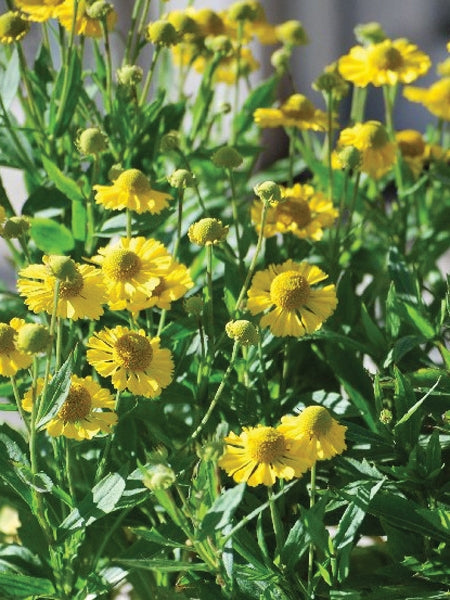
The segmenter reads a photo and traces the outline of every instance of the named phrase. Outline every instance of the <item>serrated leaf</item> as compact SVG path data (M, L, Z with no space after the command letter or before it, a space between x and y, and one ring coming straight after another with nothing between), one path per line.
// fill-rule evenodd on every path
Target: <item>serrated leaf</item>
M30 235L37 247L42 251L49 254L64 254L74 248L75 244L72 234L68 228L50 219L44 218L33 218L31 224Z

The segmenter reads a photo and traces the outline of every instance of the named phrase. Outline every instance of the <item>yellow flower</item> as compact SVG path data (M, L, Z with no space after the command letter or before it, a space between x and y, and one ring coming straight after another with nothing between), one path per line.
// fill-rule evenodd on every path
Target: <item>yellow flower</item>
M333 208L333 204L321 192L316 192L312 186L296 184L291 188L282 188L283 200L274 206L269 206L267 213L266 222L263 233L266 238L271 237L279 233L291 233L302 239L320 240L323 235L323 228L331 226L338 215L338 211ZM252 220L259 233L262 208L262 202L255 201L250 212Z
M75 33L78 35L82 35L95 38L102 37L103 33L101 24L101 20L92 18L88 15L88 11L90 4L85 0L79 0L78 5L76 18ZM64 28L70 32L72 27L74 12L74 0L64 0L61 4L56 7L53 16L57 17ZM117 20L117 12L113 9L108 12L106 19L106 24L109 32L113 29Z
M377 87L384 85L394 85L398 83L410 83L428 71L431 65L431 59L415 45L410 43L405 38L394 40L387 39L379 43L370 45L366 47L358 46L353 47L348 54L339 59L339 70L344 79L352 82L356 87L366 87L369 83Z
M15 0L15 6L28 15L31 21L39 22L43 22L55 16L55 9L65 0Z
M190 7L185 10L185 13L195 21L200 31L201 36L205 37L209 35L217 36L225 33L225 25L220 15L216 12L208 8L196 9Z
M239 436L232 432L225 439L226 444L224 453L217 463L238 483L245 482L252 487L261 484L268 486L273 486L277 478L289 480L302 475L313 464L304 453L304 444L284 435L279 428L268 427L260 425L254 428L244 428Z
M5 44L10 44L21 40L28 32L30 28L30 24L19 11L10 11L0 16L0 43Z
M282 337L287 336L301 337L306 334L310 334L319 329L324 321L333 313L337 305L335 286L331 284L315 290L311 286L324 280L329 276L317 267L304 262L298 264L290 259L279 265L270 265L268 269L256 273L253 278L251 287L248 291L248 297L247 307L253 316L268 309L270 311L259 320L261 327L269 326L273 335Z
M26 324L23 319L13 318L9 324L5 323L0 323L0 375L8 377L13 376L21 369L26 368L32 364L33 356L19 350L16 345L16 337L18 333Z
M316 131L325 131L327 128L327 116L325 112L315 108L312 102L302 94L293 94L281 106L279 109L268 108L258 108L254 113L254 120L257 125L263 128L272 128L281 126L288 127L295 127L302 130L310 129Z
M424 160L426 148L426 145L421 133L418 131L410 129L406 130L403 130L396 133L396 142L402 156L403 160L416 178L420 175L424 165Z
M404 95L409 101L418 102L424 105L431 113L439 118L450 121L450 77L446 77L431 85L431 87L427 89L410 86L406 87L404 91Z
M74 263L75 267L74 276L67 280L60 282L57 311L56 316L73 320L84 319L97 319L104 313L102 305L106 302L105 288L102 275L99 269L89 265ZM51 257L43 256L43 265L33 264L19 271L19 278L17 284L19 294L25 297L25 302L30 309L36 313L45 312L52 315L54 298L54 292L57 279L51 269Z
M168 194L156 191L152 189L146 176L139 169L129 169L122 172L110 186L94 185L93 188L96 192L95 200L97 204L101 204L108 209L115 210L121 210L126 208L138 213L149 212L152 214L158 214L168 206L168 201L173 198Z
M162 390L171 383L174 366L171 353L168 349L160 349L160 339L147 337L144 330L132 331L125 327L118 326L113 329L106 328L90 338L87 344L87 360L102 377L111 377L113 386L120 391L126 388L133 394L139 395L149 398L155 398L161 394Z
M237 55L234 51L230 56L223 57L220 62L214 73L214 81L224 83L231 85L235 83L237 76L238 66ZM252 72L258 69L260 65L253 55L250 49L246 48L242 48L240 53L239 68L240 77L246 77ZM207 55L200 55L193 61L193 68L199 73L204 73L207 65L209 64L211 57Z
M67 396L56 416L49 421L45 428L51 436L63 436L76 440L91 439L100 432L107 434L111 432L112 427L117 423L118 417L114 411L115 400L108 390L103 388L90 377L81 378L72 374L70 388ZM30 389L24 396L22 403L24 410L32 412L33 390ZM40 378L37 382L35 393L39 395L42 391L44 384L44 379Z
M156 288L152 290L151 296L146 303L145 308L155 306L161 309L170 310L172 302L177 300L185 295L188 290L192 288L194 284L190 275L189 270L186 266L173 260L166 274L159 274L160 281Z
M396 145L390 141L385 127L379 121L368 121L364 123L358 123L351 128L347 128L341 131L338 141L338 149L347 146L353 146L361 152L362 156L361 170L369 174L372 178L377 179L384 175L392 166L396 159Z
M281 418L281 424L278 429L285 435L305 443L305 455L312 461L329 459L342 452L346 449L345 434L347 427L339 424L331 415L326 408L319 406L309 406L296 416L285 416Z
M132 312L136 312L152 305L150 299L155 289L161 282L161 277L168 275L173 260L164 245L153 239L146 240L143 236L131 239L122 238L117 242L98 249L98 254L92 258L93 262L101 266L109 305L112 310L119 310L126 309Z

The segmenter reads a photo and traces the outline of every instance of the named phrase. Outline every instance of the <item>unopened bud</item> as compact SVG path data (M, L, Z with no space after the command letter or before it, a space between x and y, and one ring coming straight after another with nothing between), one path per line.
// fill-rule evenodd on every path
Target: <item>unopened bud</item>
M73 281L79 278L79 273L75 262L70 257L57 255L50 255L47 260L47 265L52 274L58 279L62 281Z
M362 156L360 151L356 147L352 146L347 146L338 151L338 160L340 165L342 169L347 170L351 170L359 168L361 165Z
M284 73L288 69L291 56L291 50L287 47L283 46L272 53L271 58L271 65L275 68L277 72Z
M225 329L228 337L245 346L257 345L259 341L259 334L257 329L249 320L237 320L235 321L231 321L226 324Z
M143 70L140 66L136 65L125 65L116 71L117 79L119 84L127 87L131 87L135 86L141 82L143 78Z
M180 145L180 139L178 131L172 131L162 136L160 143L160 149L162 152L166 152L179 149Z
M276 27L276 35L278 40L285 45L289 46L300 45L305 45L308 41L307 35L305 31L301 22L297 20L289 20L281 24Z
M114 9L113 5L103 0L97 0L90 5L86 6L86 13L91 19L95 19L100 20L106 18L109 13Z
M238 167L243 163L243 159L239 152L232 147L228 146L225 146L216 151L212 156L212 161L215 166L230 169L234 169Z
M224 226L220 220L212 218L204 218L190 226L188 232L188 236L191 242L201 246L217 244L225 240L228 234L229 228L228 226Z
M233 21L249 21L251 22L256 20L258 16L258 11L256 6L254 2L250 2L245 0L240 1L236 2L229 7L227 13L228 18Z
M163 20L158 20L148 25L147 32L148 39L154 44L167 47L175 45L179 42L179 35L174 26L170 22Z
M192 316L199 317L202 315L204 305L202 297L198 295L194 295L184 300L184 308L187 314Z
M229 37L225 35L220 35L218 36L210 36L205 39L205 47L212 52L227 55L232 51L233 47L232 43Z
M383 409L380 411L379 418L380 422L384 424L390 424L393 418L392 410L388 409Z
M177 169L167 178L170 185L175 188L189 188L195 186L195 176L189 171L185 169Z
M16 346L20 351L31 354L46 352L50 344L51 338L48 328L40 324L34 323L28 323L19 329L16 340Z
M30 222L28 217L24 216L16 216L8 219L4 222L1 228L1 236L5 239L13 239L18 238L25 234L30 228Z
M368 45L375 44L382 42L387 38L386 34L378 22L367 22L369 23L361 24L357 25L354 29L354 33L356 38L358 42L364 45Z
M272 205L276 205L282 201L282 190L280 186L273 181L268 180L254 187L254 192L263 202L267 202Z
M85 155L96 155L106 150L108 146L108 138L98 127L92 127L78 132L77 138L75 143L80 152Z
M164 490L169 488L176 480L175 472L168 466L164 464L154 464L145 469L143 476L143 484L149 489L153 491L158 490Z

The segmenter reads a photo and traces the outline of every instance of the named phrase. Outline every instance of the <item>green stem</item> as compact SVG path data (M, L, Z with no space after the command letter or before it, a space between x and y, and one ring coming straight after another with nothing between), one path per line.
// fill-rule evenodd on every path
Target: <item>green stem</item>
M113 101L112 78L112 57L109 39L109 34L105 17L101 20L101 24L104 40L105 51L106 57L106 97L107 101L106 106L108 114L112 117L113 115Z
M288 170L289 168L288 177L288 187L292 187L294 179L294 167L295 155L296 137L296 132L295 128L288 128L289 148L289 159Z
M28 156L26 151L19 139L11 122L9 118L8 112L5 107L2 99L0 94L0 107L2 111L2 117L6 128L10 134L12 139L23 162L24 169L31 170L32 172L36 170L36 167ZM8 216L13 216L16 214L13 208L13 215Z
M177 219L177 234L175 242L172 253L175 260L177 257L181 240L181 233L183 213L184 190L181 186L178 190L178 199L177 212L178 210Z
M274 495L272 486L268 486L268 498L271 517L273 530L275 535L276 545L274 560L274 564L279 564L281 552L284 545L284 530L280 515L278 510L274 499Z
M147 98L151 83L154 73L155 68L162 46L156 46L153 53L151 65L148 73L143 87L138 105L141 108L145 102Z
M139 11L143 0L135 0L131 17L131 22L128 31L127 37L124 54L122 65L123 66L129 63L130 57L131 49L133 38L136 32L136 25L138 18Z
M244 22L240 19L237 24L237 36L236 59L236 76L234 88L234 107L233 113L235 118L233 120L233 129L231 141L232 145L234 145L236 141L237 136L236 119L239 109L239 89L241 74L241 63L242 43L244 26Z
M211 349L214 347L214 317L213 294L213 248L211 244L205 245L206 251L206 268L207 290L208 296L206 300L206 305L208 329L207 331L208 339L208 343Z
M10 380L13 390L14 397L18 411L23 421L25 426L29 433L30 429L30 426L28 417L22 406L22 402L16 381L14 376L10 376Z
M200 205L205 216L208 216L208 212L205 205L201 195L197 180L194 174L194 189L196 193ZM176 151L182 160L187 170L191 173L193 173L190 163L186 155L179 147Z
M365 103L367 95L367 88L360 88L355 86L353 89L352 102L350 116L350 120L352 124L362 122L364 114Z
M131 239L132 235L132 212L131 210L127 208L126 211L126 235L127 239Z
M86 215L87 219L86 232L85 250L88 256L91 256L93 252L95 236L95 222L94 201L95 191L92 187L98 183L100 172L100 162L99 155L96 153L93 158L91 185L91 192L86 204Z
M64 70L64 75L63 84L61 92L61 96L56 117L56 123L59 123L61 119L66 106L66 102L69 90L70 78L70 73L71 71L70 66L73 50L74 52L74 42L79 0L73 0L73 15L66 57L66 61L63 66Z
M308 561L308 596L309 600L313 600L314 596L313 585L314 558L315 550L315 545L311 542L309 546ZM316 464L315 462L311 468L310 491L310 509L315 505L316 497Z
M72 475L72 471L71 450L70 445L71 439L64 439L65 449L65 467L67 482L71 498L75 504L76 500L75 488Z
M333 136L334 131L333 128L333 94L331 90L327 96L327 141L326 154L328 170L329 177L328 178L328 198L332 203L334 194L334 172L332 166L332 158Z
M227 169L228 174L230 182L231 192L231 203L233 219L235 228L237 248L238 249L239 265L242 273L243 269L244 271L244 266L242 252L241 236L239 226L239 218L237 204L237 198L235 182L233 173L231 169Z

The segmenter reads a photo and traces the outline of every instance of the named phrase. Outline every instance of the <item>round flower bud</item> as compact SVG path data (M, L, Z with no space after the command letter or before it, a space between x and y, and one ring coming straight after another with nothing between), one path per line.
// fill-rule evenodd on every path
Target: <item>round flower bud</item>
M195 176L189 171L185 169L177 169L167 178L170 185L175 188L189 188L195 186Z
M156 45L169 47L175 45L179 42L179 35L174 26L170 22L163 20L158 20L148 25L147 32L147 36L150 41Z
M0 16L0 42L4 44L9 44L21 40L28 32L30 28L30 24L28 20L27 21L19 11L10 11Z
M228 337L245 346L253 345L257 345L259 341L259 334L257 329L249 320L238 320L234 321L231 321L226 324L225 329Z
M212 218L204 218L189 227L188 234L189 240L193 243L202 246L217 244L225 240L228 234L229 228L228 226L224 226L220 220Z
M121 164L113 164L110 168L107 175L109 181L114 182L124 171Z
M285 45L290 46L299 45L303 45L307 43L308 39L305 31L301 22L297 20L289 20L281 24L276 27L276 35L278 40Z
M367 22L369 23L361 24L357 25L354 29L354 33L357 40L360 44L367 45L376 44L384 41L387 37L384 31L381 26L378 22Z
M258 12L257 8L254 3L248 1L243 0L236 2L229 7L227 13L228 18L233 21L255 21L258 16Z
M18 238L25 234L30 228L30 222L27 216L17 216L9 218L5 221L1 228L1 236L5 239L13 239Z
M198 25L194 19L181 10L177 10L169 13L167 17L169 21L174 27L178 34L181 36L189 35L190 36L197 36L201 33Z
M164 464L155 464L145 469L145 472L143 476L143 482L144 486L153 491L158 490L164 490L169 488L176 480L175 472L168 466Z
M184 300L184 308L187 314L192 316L199 317L202 315L204 305L202 297L198 295L194 295Z
M212 161L216 167L220 167L224 168L233 169L238 167L243 163L243 159L239 152L232 147L228 146L225 146L216 151L212 156Z
M85 155L96 155L106 150L108 146L108 138L98 127L92 127L78 132L76 143L78 150Z
M450 425L450 410L449 410L444 413L443 412L442 418L443 422L447 425Z
M140 66L136 65L125 65L118 69L116 73L118 84L128 87L132 87L135 86L141 82L143 78L143 70Z
M218 36L210 36L205 39L205 47L212 52L227 55L232 51L233 47L232 43L229 37L225 35L220 35Z
M254 187L254 192L263 202L267 202L272 205L275 205L282 202L282 190L279 185L272 181L268 180L268 181L263 182Z
M422 134L418 131L410 129L406 130L403 130L396 133L396 141L402 156L412 158L423 156L426 146Z
M347 146L338 151L338 161L342 169L347 170L351 170L359 168L361 165L362 156L360 151L356 147L352 146Z
M160 149L162 152L166 152L179 149L180 145L180 140L178 131L172 131L162 136L160 143Z
M50 344L51 338L48 328L40 324L34 323L28 323L19 329L16 340L16 346L20 351L31 354L46 352Z
M388 409L383 409L380 411L379 418L380 422L387 425L388 424L392 422L393 416L392 411Z
M228 102L222 102L218 107L218 111L222 114L228 114L232 111L232 107L230 103Z
M271 56L271 63L277 72L284 73L288 69L291 56L291 51L286 47L281 47L273 52Z
M349 92L349 85L340 75L336 69L331 68L325 70L316 80L312 85L313 89L326 93L326 94L333 93L335 98L342 98Z
M97 0L89 6L89 4L86 8L86 13L91 19L95 19L100 20L105 18L114 8L111 4L103 0Z
M48 257L47 265L53 275L58 279L62 281L72 281L78 278L79 276L78 270L74 261L70 257L57 255L52 255Z

